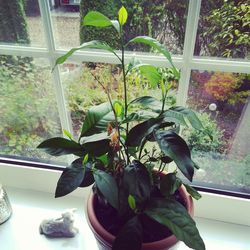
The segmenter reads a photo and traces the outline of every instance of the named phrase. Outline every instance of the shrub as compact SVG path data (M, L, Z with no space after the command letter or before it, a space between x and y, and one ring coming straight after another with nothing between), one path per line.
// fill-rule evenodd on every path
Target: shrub
M223 138L223 131L219 130L215 120L213 120L209 114L205 113L200 113L202 114L197 114L202 123L204 127L204 130L200 131L195 130L190 128L186 128L182 131L187 141L190 148L195 151L200 151L207 152L211 151L216 152L223 152L224 147Z

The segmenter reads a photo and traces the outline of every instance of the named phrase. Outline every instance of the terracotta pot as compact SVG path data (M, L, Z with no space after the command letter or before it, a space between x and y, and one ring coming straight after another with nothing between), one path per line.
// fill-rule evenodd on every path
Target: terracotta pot
M96 198L92 191L88 199L87 208L88 222L90 227L93 232L98 244L100 250L109 250L112 248L112 244L115 238L115 236L111 234L107 231L104 228L99 222L97 218L94 210L94 206L96 201ZM142 250L166 250L173 246L178 242L177 238L173 235L158 241L155 241L151 243L143 243L142 246ZM192 197L187 193L185 187L181 186L179 189L180 194L184 199L186 203L186 207L190 215L193 216L194 209Z

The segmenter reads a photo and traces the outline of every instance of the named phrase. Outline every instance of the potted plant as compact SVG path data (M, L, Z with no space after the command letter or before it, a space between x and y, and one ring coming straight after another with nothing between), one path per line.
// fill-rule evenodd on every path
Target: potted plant
M172 86L170 82L164 81L158 69L151 65L143 63L134 58L125 65L125 48L132 43L138 43L149 46L155 51L163 55L171 66L174 77L179 78L179 72L174 65L167 49L155 39L145 36L138 36L125 43L123 27L126 23L128 15L126 10L123 6L118 13L118 20L111 20L99 12L91 11L83 18L83 25L101 27L113 26L119 35L121 50L117 52L106 43L97 40L84 43L80 46L71 50L56 60L56 65L64 63L75 51L87 48L102 49L114 54L119 59L123 80L123 96L118 100L112 100L109 89L97 77L96 80L102 87L107 96L107 102L91 107L85 116L79 138L76 142L70 133L65 131L66 138L57 137L49 139L37 146L53 156L72 154L78 157L63 172L57 184L55 196L60 197L66 195L79 187L85 187L93 184L93 192L90 196L88 203L88 219L100 246L106 249L120 250L125 249L165 249L176 243L177 239L184 242L189 247L198 250L206 249L192 218L193 208L191 196L197 199L201 197L199 193L177 176L178 170L191 182L197 165L192 161L189 149L183 138L179 134L180 126L189 124L196 129L202 129L202 124L192 110L177 106L169 106L168 99L168 93ZM153 87L160 88L162 97L161 101L151 96L142 96L133 100L128 100L128 94L127 77L135 71L140 72L150 83ZM163 171L173 161L177 167L172 171Z

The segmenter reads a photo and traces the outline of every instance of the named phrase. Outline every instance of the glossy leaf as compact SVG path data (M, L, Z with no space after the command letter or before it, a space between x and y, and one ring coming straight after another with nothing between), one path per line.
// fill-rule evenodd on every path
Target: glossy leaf
M129 107L131 105L140 105L144 107L152 110L159 113L160 111L161 113L162 106L162 102L151 96L143 96L135 99L129 103Z
M117 236L113 244L112 249L113 250L140 250L142 245L142 235L143 229L140 221L138 217L136 216L135 216L126 223L120 231Z
M118 189L117 184L113 176L110 174L100 170L96 170L95 172L94 170L94 177L96 185L99 190L107 200L111 206L112 206L117 209L118 209Z
M128 16L128 14L126 8L123 6L122 6L119 11L118 14L118 18L120 25L124 25L126 23Z
M189 247L196 250L205 250L205 246L194 221L183 206L175 200L166 198L164 199L158 199L152 200L149 205L145 212L149 217L164 225L170 229L177 238L185 243Z
M163 195L165 196L169 196L174 194L178 188L182 185L182 181L178 178L177 178L175 173L170 173L168 174L167 174L161 178L160 186L160 190Z
M122 123L126 123L134 121L142 121L147 120L151 118L157 118L155 117L159 115L158 114L151 111L143 110L138 110L140 111L133 112L128 115L127 118L122 121Z
M160 124L162 120L158 118L152 118L139 124L135 126L129 131L126 141L126 145L129 146L133 147L140 146L141 143L143 139L144 138L152 132L154 128L159 127Z
M179 71L176 69L173 63L171 56L169 52L164 46L165 45L160 44L156 39L146 36L137 36L129 41L129 43L135 42L136 43L142 43L147 45L158 51L160 53L164 55L170 63L173 69L173 72L175 76L179 79L180 75Z
M71 163L70 167L65 169L59 179L57 185L55 195L56 198L64 196L70 193L80 186L84 178L85 172L84 168L82 164L82 158L76 160Z
M187 191L194 199L198 200L202 197L200 193L192 187L190 185L186 184L184 184L185 187Z
M86 154L86 153L83 147L79 144L74 141L59 137L54 137L56 138L51 138L42 142L42 143L37 146L37 148L44 150L47 153L53 156L58 156L70 154L74 154L78 156L82 156Z
M151 190L151 183L149 173L147 169L143 164L138 161L133 161L131 164L125 167L123 177L123 185L126 189L128 191L128 195L132 195L134 198L137 205L137 207L142 206L143 206L145 202L149 199Z
M177 124L179 124L183 126L188 126L186 122L183 114L177 111L170 109L168 110L167 110L161 115L164 117L165 121L173 122Z
M120 25L118 21L114 20L110 20L108 17L97 11L91 11L87 13L83 20L83 23L81 23L85 26L89 26L100 27L102 28L104 27L113 26L119 33L120 31Z
M194 111L190 110L190 109L179 106L175 107L174 107L169 110L180 113L184 115L188 120L192 126L194 128L198 130L202 130L203 128L203 126L201 122L197 116Z
M154 135L161 149L164 154L172 159L173 159L177 166L181 171L184 175L186 177L187 177L191 182L193 177L194 171L194 162L192 161L190 151L186 143L180 136L175 133L171 131L155 131Z
M82 128L81 133L81 137L86 136L92 135L96 133L100 132L100 130L105 130L105 128L108 124L109 123L114 121L114 116L111 115L107 120L107 114L108 116L110 112L112 115L112 109L110 104L108 103L102 103L102 104L95 106L91 107L88 111L85 118Z
M88 42L84 43L78 47L73 48L68 51L67 53L62 56L58 58L57 59L54 67L59 64L62 64L75 52L79 50L90 48L93 49L100 49L105 50L114 54L117 56L117 55L113 49L110 46L103 42L96 40L95 40Z

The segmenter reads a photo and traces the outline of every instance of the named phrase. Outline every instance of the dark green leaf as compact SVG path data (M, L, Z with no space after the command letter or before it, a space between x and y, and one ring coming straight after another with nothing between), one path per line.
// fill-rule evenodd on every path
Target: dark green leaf
M78 156L82 156L86 154L86 153L83 147L79 144L74 141L59 137L55 137L44 141L40 144L39 144L37 148L44 150L47 153L53 156L58 156L70 154L74 154Z
M138 161L133 161L133 163L125 167L124 171L123 180L123 185L127 191L128 195L132 195L135 199L137 206L138 207L143 206L145 202L149 199L151 190L151 183L149 173L147 169L143 164Z
M151 96L144 96L137 98L130 102L128 106L136 104L142 105L142 106L150 109L154 111L159 113L160 111L161 113L162 106L162 102Z
M193 177L194 171L194 162L192 161L190 151L186 143L180 136L175 133L171 131L155 131L154 135L161 149L164 154L172 159L173 159L177 166L186 177L187 177L191 182Z
M164 199L155 199L150 202L150 206L146 209L145 213L151 218L164 225L170 229L177 238L185 243L189 247L196 250L205 250L205 246L203 241L199 233L195 223L191 217L187 212L187 211L181 204L176 201L171 199L166 198Z
M80 186L84 178L85 172L84 168L82 165L82 158L81 158L72 162L70 167L65 169L62 174L58 181L55 194L55 197L61 197L66 195L70 193Z
M187 191L194 199L198 200L202 197L200 193L192 187L190 185L186 184L184 184L185 187Z
M163 119L156 118L152 118L139 124L135 126L129 131L126 141L126 145L129 146L133 147L140 146L141 143L143 139L144 138L152 132L154 128L159 127L162 120Z
M164 55L170 63L173 68L173 72L175 76L179 79L180 75L179 71L176 69L173 63L171 56L169 52L164 46L165 45L160 44L156 39L146 36L138 36L129 41L129 43L133 42L138 43L142 43L148 45L159 52L160 53Z
M120 231L113 244L112 249L113 250L140 250L142 245L142 235L143 229L140 221L137 216L135 216L126 223Z
M170 122L174 122L174 123L182 125L187 127L188 126L186 122L183 114L177 111L169 109L170 110L166 110L162 115L164 118L164 120Z
M73 53L79 50L90 48L93 49L100 49L108 51L116 55L117 57L117 55L113 49L108 45L102 42L97 40L95 40L88 42L84 43L78 47L77 47L70 49L67 53L62 56L58 58L57 59L54 67L59 64L63 64Z
M194 128L198 130L202 130L203 128L203 126L201 122L197 116L194 111L190 110L190 109L179 106L175 107L174 107L169 110L173 111L178 112L184 115L185 115L185 116L188 120L192 126Z
M172 162L174 160L172 159L171 158L167 156L163 156L162 158L161 156L161 160L162 162L167 164Z
M143 110L138 110L140 111L133 112L128 115L127 118L122 121L123 125L124 123L128 123L134 121L140 121L147 120L151 118L154 118L159 115L151 111Z
M96 170L94 173L94 177L97 187L103 195L106 198L110 205L117 209L118 209L118 189L117 184L113 176L110 174L100 170Z
M86 137L82 137L81 140L82 146L87 153L91 156L100 156L106 153L110 150L110 139L106 132L102 132L104 133L95 134L91 136Z
M86 187L92 185L94 182L95 181L94 178L92 170L92 164L93 163L89 162L85 165L84 170L84 177L80 185L78 186L81 187Z
M90 108L87 113L83 124L80 137L92 135L101 131L106 130L107 125L115 120L113 115L112 114L112 109L110 104L108 103L103 103L101 104Z
M170 174L166 174L162 179L161 177L160 188L161 193L165 196L173 195L176 191L182 184L182 181L178 178L177 178L175 173L168 173Z

